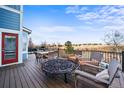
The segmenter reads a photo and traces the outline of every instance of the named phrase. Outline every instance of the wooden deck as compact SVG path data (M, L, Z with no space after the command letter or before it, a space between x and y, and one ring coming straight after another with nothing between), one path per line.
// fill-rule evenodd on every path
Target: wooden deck
M68 78L68 83L65 83L64 80L64 76L62 74L54 77L49 77L45 75L46 74L42 72L41 65L40 63L35 62L35 56L33 55L29 55L29 58L27 62L23 62L25 63L20 65L16 65L5 67L0 69L0 88L74 88L74 81L72 77L68 76L69 80ZM116 88L120 87L120 83L122 83L117 79L115 79L112 85L111 86L111 87L115 87ZM122 78L124 79L124 75Z
M29 62L26 62L22 65L16 65L2 68L1 70L0 68L0 88L70 88L74 87L73 83L71 82L65 83L64 80L63 78L65 78L62 76L58 76L55 78L49 77L44 74L41 69L41 65L40 63L36 63L34 59L35 59L33 55L28 56L30 57L28 61Z

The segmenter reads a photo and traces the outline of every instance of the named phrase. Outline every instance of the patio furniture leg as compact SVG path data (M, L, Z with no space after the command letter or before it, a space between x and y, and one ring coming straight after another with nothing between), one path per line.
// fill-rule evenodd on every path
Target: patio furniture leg
M64 79L65 83L68 83L67 78L67 73L65 73L64 76L65 78Z
M76 74L74 77L75 81L75 88L79 87L77 86L78 82L78 80L76 78Z
M78 88L78 80L76 78L75 83L75 88Z

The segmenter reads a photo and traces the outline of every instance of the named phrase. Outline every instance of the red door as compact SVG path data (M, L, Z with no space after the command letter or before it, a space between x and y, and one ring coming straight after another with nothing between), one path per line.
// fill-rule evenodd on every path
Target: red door
M2 64L8 64L18 62L18 34L6 33L2 33Z

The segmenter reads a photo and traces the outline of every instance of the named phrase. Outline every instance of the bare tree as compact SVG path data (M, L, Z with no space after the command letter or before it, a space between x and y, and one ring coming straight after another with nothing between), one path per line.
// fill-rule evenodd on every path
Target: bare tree
M42 43L40 44L39 49L44 50L44 51L48 49L49 47L48 43L45 41L44 42L40 42Z
M114 32L106 34L104 40L105 43L109 45L113 45L114 46L113 49L115 51L119 51L120 49L120 45L124 43L124 35L118 31L114 31Z
M29 46L27 47L31 48L34 48L34 46L31 36L29 39Z

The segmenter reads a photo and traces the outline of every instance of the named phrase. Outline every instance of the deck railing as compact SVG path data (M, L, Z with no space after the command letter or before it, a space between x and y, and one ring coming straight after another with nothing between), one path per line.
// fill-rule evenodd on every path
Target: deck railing
M103 60L102 58L103 61L108 63L113 59L115 59L122 63L122 53L120 52L111 52L105 51L101 51L87 50L83 50L81 51L82 53L82 57L84 54L88 54L88 58L90 58L91 53L94 52L99 52L103 54Z
M88 50L75 50L74 53L75 55L79 55L83 57L83 58L90 59L90 56L92 52L99 52L103 54L103 59L101 60L107 63L111 62L111 60L115 59L121 63L122 67L122 71L124 72L124 51L120 52L114 52L106 51L102 51ZM63 57L67 57L67 52L66 54L64 49L58 49L60 48L56 49L55 48L54 53L51 54L51 53L49 54L53 55L54 54L54 56Z
M121 63L122 63L122 52L116 52L102 51L88 50L77 50L73 53L76 55L80 55L84 58L86 58L90 59L90 56L92 52L99 52L103 54L103 61L107 63L109 63L112 59L116 59L117 60ZM68 55L66 54L64 49L59 49L58 55L61 57L65 57Z

